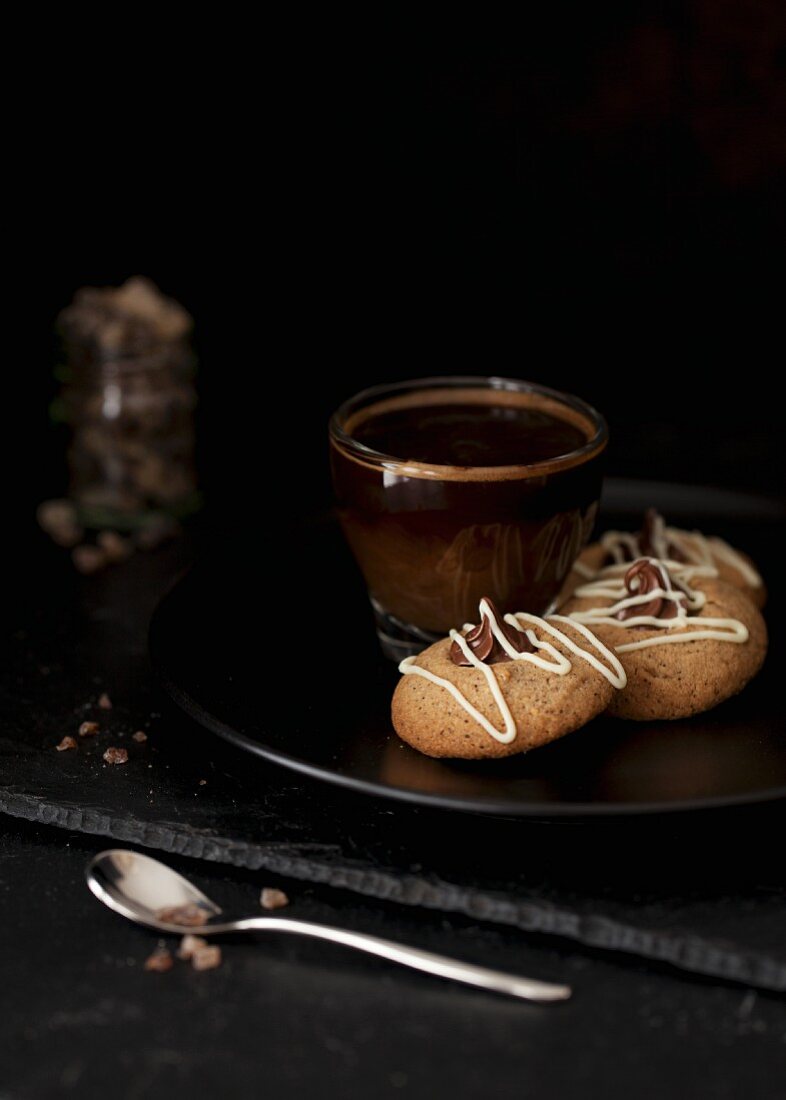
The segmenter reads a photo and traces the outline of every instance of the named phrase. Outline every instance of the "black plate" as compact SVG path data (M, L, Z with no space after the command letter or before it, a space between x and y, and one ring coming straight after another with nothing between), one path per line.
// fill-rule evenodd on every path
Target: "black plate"
M741 695L706 714L686 721L639 724L600 718L570 736L531 754L493 762L442 762L422 756L398 740L389 723L389 703L398 673L379 653L363 586L333 521L324 518L301 531L275 536L281 548L280 570L268 576L258 564L263 559L254 543L214 556L178 583L158 608L151 627L151 649L155 665L173 699L195 720L239 747L316 778L369 793L427 804L500 815L551 817L684 811L786 798L786 742L783 719L781 644L773 644L763 672ZM635 524L631 516L649 503L667 507L671 519L726 535L756 555L772 588L768 618L772 624L782 596L776 584L783 511L779 503L747 496L649 483L611 482L604 498L604 523Z

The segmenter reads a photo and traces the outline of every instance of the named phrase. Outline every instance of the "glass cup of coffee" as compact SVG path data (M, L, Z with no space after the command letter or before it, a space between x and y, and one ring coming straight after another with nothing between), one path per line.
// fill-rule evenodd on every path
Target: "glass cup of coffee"
M503 612L526 611L541 615L552 604L591 531L601 490L603 457L609 434L603 416L579 398L524 381L478 377L435 377L373 387L349 399L332 416L329 429L333 485L341 526L366 581L382 649L395 661L419 651L451 629L476 620L480 598L491 597Z

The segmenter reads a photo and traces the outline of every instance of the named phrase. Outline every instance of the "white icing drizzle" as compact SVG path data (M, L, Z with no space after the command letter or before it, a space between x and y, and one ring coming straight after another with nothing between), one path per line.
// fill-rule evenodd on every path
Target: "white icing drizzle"
M573 563L572 569L580 575L587 579L589 579L595 576L595 570L578 560Z
M544 620L541 621L545 629L550 633L561 640L563 644L577 656L588 663L598 671L617 689L623 689L627 684L627 675L622 665L616 657L584 624L565 616L554 614L548 617L554 621L568 623L588 640L593 647L607 659L612 667L608 668L603 665L594 654L583 649L561 631L557 630ZM518 618L536 618L525 613L518 613ZM508 616L505 621L509 621L512 617Z
M687 642L702 640L714 640L739 644L745 643L749 637L749 631L741 621L732 619L703 617L700 621L706 625L707 629L688 630L685 634L669 634L635 642L622 644L615 647L616 652L621 653L665 644Z
M638 539L636 535L626 532L611 530L602 535L600 541L602 546L612 558L614 563L621 563L635 559L638 554ZM626 557L624 553L625 548L633 558Z
M722 561L734 568L746 583L753 587L760 587L763 583L760 575L737 551L722 539L717 537L707 537L697 530L687 531L667 526L662 516L655 515L650 540L656 557L677 568L689 566L695 566L712 571L700 575L717 576L716 562ZM625 563L625 549L635 558L640 558L638 536L627 532L608 531L600 539L601 544L611 557L614 564ZM685 558L685 562L670 562L669 557L669 547L676 547ZM579 563L574 563L574 569L586 576L586 567L578 568Z
M617 688L624 687L627 681L625 672L617 657L583 625L563 616L550 616L550 618L568 623L588 640L595 650L609 662L611 669L602 664L594 654L585 650L561 631L542 618L525 613L505 616L505 621L524 633L536 649L549 653L550 659L531 652L518 652L506 638L490 606L484 598L479 605L479 614L488 618L493 635L508 656L514 661L526 661L546 671L562 677L572 670L572 662L548 642L537 637L532 629L525 629L519 620L536 625L563 644L568 650L594 667ZM451 629L449 638L458 644L466 659L485 676L493 699L500 713L504 728L501 732L473 705L453 682L417 665L415 656L405 658L398 667L402 675L415 674L447 690L456 701L489 735L502 744L512 743L518 733L517 726L491 665L487 665L475 655L461 633ZM464 624L464 631L472 629L474 624Z
M749 562L744 559L737 551L722 539L718 537L711 537L706 540L714 557L732 565L748 584L754 587L761 587L763 583L762 578ZM696 531L693 535L700 535Z
M634 563L627 563L604 570L591 582L576 589L573 595L579 598L599 598L613 600L610 605L591 608L582 612L574 612L567 618L578 624L609 625L624 629L640 626L653 627L663 631L661 635L615 646L617 654L658 645L706 640L715 640L739 644L746 642L749 636L748 628L737 619L702 616L697 619L689 618L688 611L698 611L706 605L706 594L688 587L688 580L692 576L704 573L704 566L684 567L678 581L678 587L673 587L671 574L678 571L671 567L679 564L647 557L648 562L657 568L661 577L661 586L647 592L629 594L624 582L624 575ZM666 619L648 615L635 615L620 621L616 616L620 611L649 603L656 598L672 601L676 607L676 614L671 618Z

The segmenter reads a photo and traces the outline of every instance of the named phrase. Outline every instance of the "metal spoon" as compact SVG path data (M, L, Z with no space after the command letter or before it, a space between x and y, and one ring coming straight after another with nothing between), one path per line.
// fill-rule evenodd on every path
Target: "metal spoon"
M131 850L113 849L97 854L86 867L87 884L94 895L110 908L131 920L161 932L180 935L191 931L210 936L247 931L295 933L340 944L445 978L535 1002L555 1002L567 999L572 994L569 986L542 982L496 971L361 933L321 924L271 916L252 917L228 922L206 923L223 911L186 879L154 858ZM197 907L204 913L205 925L188 927L159 918L163 911L181 906Z

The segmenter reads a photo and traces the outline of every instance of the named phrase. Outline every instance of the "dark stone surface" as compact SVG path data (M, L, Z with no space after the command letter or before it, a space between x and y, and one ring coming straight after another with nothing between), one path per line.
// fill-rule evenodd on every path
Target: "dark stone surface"
M226 943L222 968L197 974L182 962L167 974L145 973L142 967L157 938L102 908L83 886L83 866L102 841L10 820L0 840L0 972L2 976L2 1094L17 1100L42 1100L60 1096L140 1098L310 1096L514 1099L529 1095L564 1100L624 1096L655 1100L665 1097L765 1098L781 1096L786 1030L783 1001L737 987L696 982L631 961L624 965L473 920L399 907L275 877L174 857L170 861L231 912L255 912L260 883L282 886L291 897L291 915L340 923L532 975L573 982L575 999L561 1007L535 1007L469 991L326 945L279 937Z
M0 849L0 940L4 1033L0 1095L180 1095L222 1089L226 1095L306 1095L330 1082L343 1094L493 1096L610 1094L735 1096L744 1083L752 1095L770 1096L786 1047L782 1002L743 987L686 978L663 961L783 989L786 959L784 862L776 849L783 826L783 807L624 826L496 821L403 807L342 794L238 754L179 715L156 690L147 666L145 626L155 601L192 553L183 542L90 579L76 578L63 554L31 535L19 584L10 584L6 600L14 635L4 666L0 743L0 797L6 810L37 824L6 818ZM82 884L83 865L105 836L158 848L230 910L255 912L260 885L284 885L298 915L328 919L530 974L574 981L577 999L563 1008L536 1009L457 989L322 945L289 942L228 944L223 969L199 975L182 966L164 976L141 971L155 938L101 909ZM87 718L99 720L103 730L74 752L56 753L53 745ZM100 757L110 743L129 748L129 765L111 768ZM95 708L102 690L114 700L110 713ZM140 746L129 735L141 727L150 737ZM660 963L637 961L633 954L654 955Z

